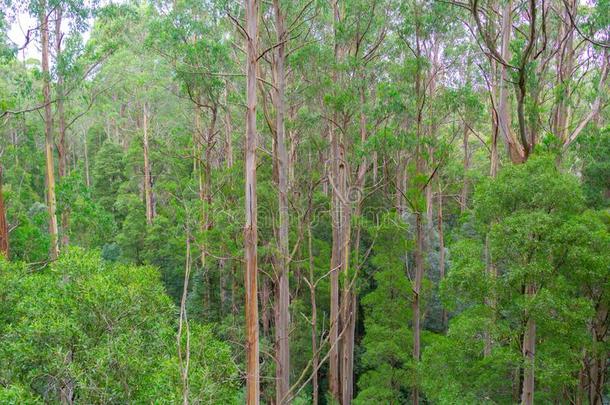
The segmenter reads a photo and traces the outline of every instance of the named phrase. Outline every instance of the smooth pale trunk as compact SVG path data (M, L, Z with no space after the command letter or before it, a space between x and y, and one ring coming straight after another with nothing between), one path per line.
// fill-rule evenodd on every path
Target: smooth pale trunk
M357 295L352 291L349 270L349 258L351 242L350 236L351 230L352 208L349 204L355 205L354 214L356 218L360 218L362 206L361 195L364 189L368 164L366 157L364 157L358 167L354 190L349 194L346 189L343 194L347 204L344 204L344 212L343 253L343 263L344 285L342 300L342 320L343 336L341 340L341 385L342 405L348 405L352 403L354 388L354 364L355 330L357 311ZM367 122L364 107L366 100L365 87L360 87L360 117L359 121L360 141L364 144L367 137ZM354 265L359 266L358 254L360 247L361 225L357 223L355 227L355 237L353 250L355 254ZM362 74L362 82L366 78ZM346 184L346 179L340 184Z
M285 84L286 80L285 69L285 49L286 33L284 23L284 16L281 9L279 0L273 0L278 44L274 61L275 68L276 94L275 100L276 118L276 136L277 148L276 152L277 166L279 222L278 243L279 256L277 260L277 296L276 300L277 310L276 335L276 405L282 405L287 403L290 384L290 348L289 341L290 319L289 308L290 302L289 279L289 229L288 194L288 155L285 136Z
M335 186L331 186L332 194L332 248L330 278L330 313L329 340L330 344L329 355L329 388L332 396L338 400L340 397L339 366L339 276L341 269L341 262L342 258L341 251L341 223L342 219L341 208L341 203ZM334 158L331 158L331 173L332 181L336 182L339 175L339 147L336 132L332 128L330 133L331 141L331 152Z
M59 253L58 226L56 211L56 203L55 182L54 163L53 148L54 144L53 129L53 117L51 109L50 84L49 57L49 34L48 17L46 13L46 1L43 0L41 4L40 24L41 36L42 58L41 64L43 76L44 123L45 123L45 148L46 170L47 196L47 203L49 216L50 258L53 260L57 258Z
M63 94L64 78L59 70L57 74L56 95L56 108L58 123L58 140L57 144L58 160L58 178L61 184L61 178L67 175L67 161L66 128ZM57 7L55 15L55 32L56 46L55 44L56 59L61 53L61 49L62 35L61 31L62 15L62 7ZM62 232L61 243L63 247L69 245L69 210L65 207L61 215L61 228Z
M510 84L508 76L508 69L505 65L500 64L499 96L498 107L498 124L506 147L510 158L515 163L520 163L524 160L523 151L511 130L510 106L508 96L509 92L508 87ZM510 45L512 25L512 1L508 0L502 9L501 48L501 55L504 60L510 60Z
M257 95L256 91L257 83L258 35L258 23L259 5L257 0L245 0L245 8L247 41L246 70L246 106L245 161L245 224L244 233L245 255L245 288L246 348L247 357L246 380L246 404L251 405L258 405L260 400L259 342L258 312L257 263L257 205L256 182L256 153L257 149L256 114Z
M345 230L345 221L344 207L341 199L345 196L344 153L343 146L340 137L340 131L335 130L334 125L338 120L335 112L333 122L329 124L330 140L330 150L332 205L332 246L330 284L330 325L329 340L331 346L329 350L329 389L332 397L337 401L341 401L340 359L341 345L339 334L341 310L339 300L340 291L339 282L339 274L344 267L343 258L344 243L349 243L344 240ZM333 31L335 39L334 50L335 61L342 60L342 50L337 38L337 28L341 20L338 0L334 0L332 4L333 12ZM337 72L333 72L334 81L338 81Z

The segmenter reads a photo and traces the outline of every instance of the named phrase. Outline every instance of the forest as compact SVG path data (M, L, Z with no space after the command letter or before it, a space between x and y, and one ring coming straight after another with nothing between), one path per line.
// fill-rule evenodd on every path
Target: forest
M539 404L600 405L610 403L610 81L610 0L0 0L0 404L239 404L258 405Z

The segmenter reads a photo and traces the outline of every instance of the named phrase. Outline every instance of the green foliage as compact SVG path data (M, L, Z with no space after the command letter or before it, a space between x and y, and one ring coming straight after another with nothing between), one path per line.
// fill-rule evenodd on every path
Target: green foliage
M361 361L364 371L358 380L359 392L355 402L361 404L376 402L381 403L404 403L408 397L408 388L413 378L413 367L411 355L412 342L409 338L412 334L409 327L411 316L411 285L406 275L405 256L407 250L406 227L402 219L398 215L387 214L376 231L378 240L372 261L377 270L374 275L375 289L363 298L365 335L362 344L364 351ZM396 254L396 248L404 255Z
M164 292L157 270L151 267L139 267L103 262L97 254L73 248L46 268L32 270L17 264L0 263L0 282L3 293L0 308L0 363L12 365L0 371L0 380L10 387L0 393L7 398L33 398L50 402L59 401L62 390L73 390L74 396L84 403L106 403L113 402L148 403L152 401L171 403L182 397L176 353L175 308ZM191 331L191 395L193 401L232 403L235 399L235 367L231 364L229 348L214 338L209 329L202 326L192 326Z
M450 403L463 396L470 403L510 403L512 399L512 372L523 366L520 344L527 317L534 318L537 326L536 367L536 400L551 402L562 397L565 387L575 387L582 357L582 349L590 339L588 325L594 317L594 302L601 298L579 294L590 283L581 270L602 278L603 300L607 299L605 287L608 274L609 255L597 249L608 240L608 230L595 214L583 212L583 199L575 177L559 172L554 158L534 157L527 164L505 167L496 178L482 182L475 192L473 213L481 233L475 237L458 240L452 248L452 269L443 287L445 298L460 313L451 320L448 334L428 347L423 356L424 368L435 370L446 367L446 379L433 378L434 373L426 374L423 384L427 396L440 403ZM536 285L536 294L523 295L525 285ZM493 269L487 262L492 257Z
M123 158L124 153L120 146L107 140L102 146L96 155L93 170L93 195L99 204L107 211L113 213L117 214L117 209L115 205L118 194L119 188L125 180L125 166Z
M579 138L578 142L580 147L579 154L583 161L582 176L583 174L583 187L588 206L599 209L610 207L610 161L608 157L610 154L610 127L606 127L598 132Z

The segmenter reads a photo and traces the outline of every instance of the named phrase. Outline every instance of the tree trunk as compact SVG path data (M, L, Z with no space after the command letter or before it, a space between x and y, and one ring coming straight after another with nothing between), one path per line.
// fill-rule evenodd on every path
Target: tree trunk
M420 361L420 293L423 279L424 267L423 253L424 247L424 234L422 212L416 212L416 233L415 262L415 274L413 288L413 301L412 305L413 313L413 358L416 364ZM412 396L414 405L419 405L419 390L418 383L415 381L413 388Z
M330 275L330 317L329 344L331 345L329 351L329 387L332 397L338 400L340 396L339 368L339 275L341 268L342 255L341 250L342 243L340 239L342 235L341 228L341 203L338 195L338 191L335 186L331 186L332 192L332 210L331 214L332 222L332 249ZM336 182L339 175L339 143L336 132L331 126L330 132L332 157L331 160L331 181Z
M190 332L187 313L187 301L191 268L191 237L190 232L187 228L186 235L186 250L185 269L183 286L183 290L181 298L179 317L179 322L177 336L178 357L179 361L181 382L182 382L183 405L189 405L189 378L190 356ZM186 331L185 345L183 354L183 330Z
M227 305L228 298L226 280L227 280L226 267L226 258L221 258L218 262L219 271L220 273L219 277L220 299L220 311L219 311L221 318L224 318L225 312Z
M337 121L337 113L334 113L334 123L329 124L331 162L330 175L330 180L332 192L332 246L330 284L330 327L329 340L330 344L329 355L329 387L331 395L337 401L341 401L340 366L339 355L340 351L339 330L340 325L339 288L339 274L343 266L343 247L346 242L343 238L345 233L344 228L344 209L341 199L345 196L344 192L346 188L344 184L345 179L344 152L342 143L340 139L340 131L336 131L334 126ZM334 55L335 61L340 61L342 53L341 46L338 41L338 25L341 19L338 0L332 2L333 11ZM338 80L337 72L333 72L334 82Z
M508 95L508 68L504 65L500 63L499 97L498 110L498 124L506 147L510 158L513 163L521 163L524 159L524 154L523 149L511 130L511 124ZM504 6L502 12L502 28L501 55L504 60L510 60L510 44L512 24L512 1L508 0Z
M263 276L261 284L262 284L261 289L260 295L261 303L261 320L263 337L267 338L270 334L271 325L273 316L272 311L271 297L272 293L272 286L269 277Z
M154 218L154 205L152 191L152 178L149 153L148 115L147 106L145 101L142 105L142 116L143 138L143 147L144 169L144 190L145 194L146 216L147 224L151 226Z
M0 163L0 254L4 256L8 261L9 257L9 237L8 226L6 216L6 208L4 202L3 192L2 188L3 180L3 168Z
M228 83L226 83L225 92L225 113L224 117L225 125L225 163L227 168L233 168L233 158L232 135L232 126L231 115L226 94L228 90Z
M439 283L445 278L445 244L444 240L443 219L443 206L442 189L440 179L438 182L438 224L439 246ZM443 305L441 312L441 318L442 326L443 330L446 330L448 318L446 310Z
M601 405L603 402L603 395L607 377L608 365L608 355L606 351L600 350L588 354L586 363L588 370L583 370L587 383L589 404L594 405ZM609 312L607 304L600 300L596 306L596 314L591 326L591 333L595 346L601 347L606 344L608 329L608 318Z
M525 332L523 337L522 352L524 359L523 384L522 383L521 401L522 405L533 405L534 401L535 365L536 333L536 320L530 315L528 315ZM535 294L535 287L532 283L526 286L526 295L531 296Z
M552 128L554 135L558 137L562 143L566 143L568 136L568 129L570 110L568 102L570 91L570 84L573 67L573 47L574 27L571 23L571 15L575 18L576 12L575 1L571 0L567 0L564 4L562 22L559 26L558 38L561 40L565 37L563 44L557 54L557 84L560 89L559 98L552 124Z
M246 401L247 405L258 405L260 400L259 344L257 270L257 205L256 182L256 163L257 141L256 122L258 39L258 21L259 7L258 0L245 0L247 56L246 77L247 97L245 149L245 221L244 236L246 269L245 274L245 303L247 338Z
M414 210L416 224L415 235L415 249L414 253L415 265L415 273L413 283L413 300L412 304L413 320L413 346L412 355L415 366L419 363L421 356L420 326L421 321L420 294L424 273L424 219L422 211L422 206L418 203ZM421 176L424 172L425 163L423 154L422 129L423 121L422 112L425 101L425 86L422 81L421 67L416 68L415 87L415 92L417 103L418 112L416 120L416 131L417 143L415 152L416 166L416 176ZM414 380L412 390L412 401L414 405L419 405L419 385L417 377ZM421 49L419 28L419 24L416 24L416 56L421 57ZM420 192L425 193L429 185L425 185L423 190L417 182L413 185L418 188Z
M286 80L285 69L285 43L287 36L284 23L285 17L282 13L279 0L273 1L277 34L277 41L276 54L274 59L276 92L275 102L276 118L276 150L277 164L279 221L277 271L277 295L276 302L278 314L278 320L276 327L276 405L282 405L286 403L290 386L290 348L289 342L290 318L289 309L290 301L289 278L289 223L288 200L288 156L285 135L285 84Z
M314 275L314 263L313 248L311 226L311 221L309 220L307 229L308 233L309 270L309 283L311 307L311 326L312 364L312 405L318 405L319 399L318 375L319 359L317 340L318 339L317 326L317 310Z
M460 211L463 213L467 208L467 201L469 190L469 180L467 174L470 167L470 161L469 138L469 133L468 126L464 122L463 135L463 149L464 153L463 162L463 183L461 192L460 197Z
M60 68L57 72L56 96L57 96L56 104L58 124L58 140L57 144L58 158L58 176L59 182L67 173L67 157L66 132L64 105L64 91L63 93L64 79ZM56 59L60 58L61 54L62 32L61 33L62 11L62 7L57 7L55 14L55 45ZM69 208L66 204L61 215L61 228L62 232L61 243L63 247L69 245Z
M85 173L85 179L87 188L91 187L90 174L89 164L88 149L86 133L85 132L84 141L84 153Z
M55 182L54 163L53 148L54 144L53 133L53 118L51 110L50 83L49 56L49 29L46 2L46 0L42 0L40 10L40 24L41 36L42 58L43 87L44 111L45 136L46 177L47 187L47 203L49 216L50 258L53 260L57 258L59 253L58 234L58 225L56 213L56 205Z

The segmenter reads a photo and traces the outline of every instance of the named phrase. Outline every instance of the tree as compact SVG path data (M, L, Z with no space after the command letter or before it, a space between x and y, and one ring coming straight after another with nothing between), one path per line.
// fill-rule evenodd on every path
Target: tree
M258 275L257 258L257 205L256 182L256 167L257 137L256 122L258 39L258 0L246 0L245 5L247 58L246 63L246 77L247 99L245 144L245 220L244 237L246 266L245 273L246 305L247 353L247 405L258 405L260 396L258 310L258 296L257 279Z
M6 216L6 211L2 187L2 181L3 169L0 164L0 253L2 253L6 260L9 258L9 233L7 221Z
M537 401L551 401L566 395L566 390L577 398L577 377L580 367L582 342L590 339L587 325L595 319L593 302L577 293L583 287L578 275L580 252L588 246L598 246L606 236L600 223L594 224L583 211L583 199L574 177L559 172L553 159L537 157L529 160L527 164L503 168L496 179L490 179L479 186L475 192L473 214L480 233L460 240L453 249L454 265L444 286L447 296L463 308L462 313L451 321L447 338L441 338L427 349L424 358L424 366L434 369L449 356L455 356L448 384L428 378L423 382L427 395L441 402L449 402L463 394L476 401L488 396L498 401ZM493 257L498 276L485 272L485 234L489 235L489 254ZM484 330L489 330L493 344L488 355L484 355ZM589 265L600 270L604 259ZM563 329L556 328L558 324L570 325ZM579 232L575 222L584 224Z
M408 393L414 374L410 348L412 344L407 337L411 335L408 324L411 317L410 308L411 294L409 294L410 284L406 274L406 253L410 247L407 239L406 226L400 217L394 214L388 214L381 219L381 223L375 231L378 239L374 251L372 262L379 269L375 274L375 288L362 299L365 319L364 325L366 333L362 344L364 349L362 364L365 369L358 381L359 392L354 402L358 404L376 403L398 404L408 402ZM402 255L396 254L397 248L399 252L406 252Z
M46 173L47 193L47 203L49 215L49 231L51 243L50 248L50 259L56 259L59 253L58 226L56 212L55 177L53 145L54 147L53 120L51 109L51 101L49 58L49 14L45 0L43 0L40 5L39 15L41 35L43 87L44 107L45 137Z
M150 267L138 267L101 261L99 254L72 249L62 255L48 268L33 273L22 263L9 264L3 260L0 264L0 284L4 292L0 312L2 326L0 358L4 364L11 364L10 370L3 369L0 376L19 403L31 398L40 403L61 401L65 403L118 401L122 402L177 401L180 397L177 357L175 353L175 309L160 282L158 271ZM198 325L191 329L192 354L191 367L194 378L191 388L191 402L237 403L236 370L231 361L228 347L214 338L209 329Z

